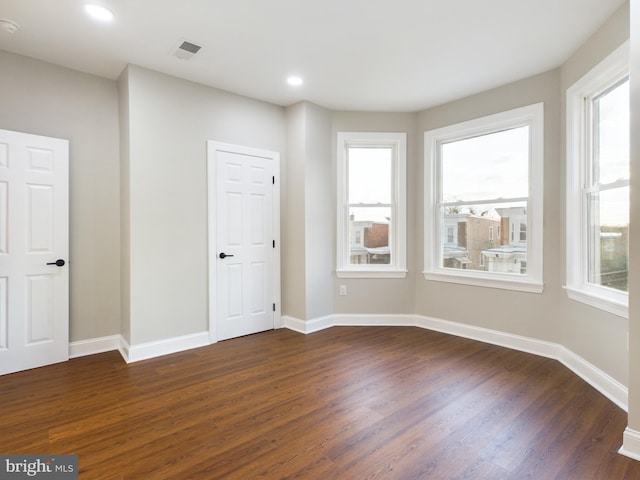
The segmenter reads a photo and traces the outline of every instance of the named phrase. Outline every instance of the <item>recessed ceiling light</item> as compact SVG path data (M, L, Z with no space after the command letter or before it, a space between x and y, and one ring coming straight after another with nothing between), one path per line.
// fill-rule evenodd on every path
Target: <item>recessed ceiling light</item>
M302 78L298 76L291 76L287 78L287 83L292 86L299 86L303 84L304 83Z
M103 6L95 4L85 4L85 10L88 15L97 20L105 22L113 21L114 16L113 12L109 9Z

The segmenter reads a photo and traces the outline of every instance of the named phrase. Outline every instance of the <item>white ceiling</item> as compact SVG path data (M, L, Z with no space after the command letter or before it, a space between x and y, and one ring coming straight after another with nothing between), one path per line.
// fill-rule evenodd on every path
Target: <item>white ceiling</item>
M285 106L303 99L336 110L417 111L558 67L626 0L193 0L93 0L112 9L116 20L106 25L89 19L83 9L84 0L0 0L0 18L12 20L21 27L14 35L0 29L0 49L32 57L115 80L129 62L171 75ZM182 38L205 47L190 60L180 60L171 54ZM304 77L305 85L294 88L287 85L284 79L293 73Z

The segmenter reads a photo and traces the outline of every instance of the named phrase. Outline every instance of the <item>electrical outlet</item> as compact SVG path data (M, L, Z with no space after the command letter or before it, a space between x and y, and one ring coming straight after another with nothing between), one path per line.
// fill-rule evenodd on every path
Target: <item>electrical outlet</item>
M347 294L347 286L345 285L340 285L339 288L339 295L342 296L346 296Z

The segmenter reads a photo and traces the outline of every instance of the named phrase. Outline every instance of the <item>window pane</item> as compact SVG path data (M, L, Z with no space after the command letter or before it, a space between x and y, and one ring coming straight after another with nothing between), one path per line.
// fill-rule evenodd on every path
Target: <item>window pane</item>
M356 203L373 204L377 203L390 204L392 196L391 192L392 182L392 161L393 149L389 147L348 147L348 203L352 204Z
M502 198L520 198L528 196L529 129L525 126L442 144L442 202L469 201Z
M499 204L446 207L442 208L442 268L450 268L526 275L527 245L526 237L527 219L526 202L512 202Z
M589 220L589 279L589 283L608 287L627 292L628 256L629 206L629 187L624 187L596 193L588 194Z
M629 147L630 143L629 136L629 81L627 80L605 93L594 100L595 120L595 130L596 156L594 160L594 175L595 183L607 184L620 179L625 179L629 177Z
M350 245L350 265L367 264L391 264L391 257L389 241L389 231L391 216L391 208L387 207L353 207L349 209Z

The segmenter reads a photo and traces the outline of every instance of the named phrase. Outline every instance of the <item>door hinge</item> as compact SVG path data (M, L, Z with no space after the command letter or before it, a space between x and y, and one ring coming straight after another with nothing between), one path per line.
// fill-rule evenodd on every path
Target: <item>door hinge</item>
M272 176L272 184L276 185L275 184L275 176Z
M273 248L277 247L276 246L275 240L273 240Z
M275 313L276 309L276 305L277 304L273 303L273 310Z

